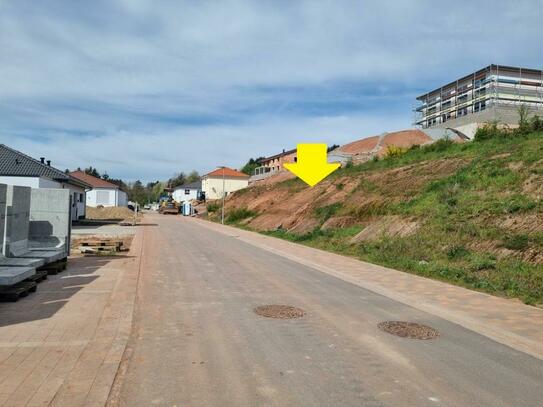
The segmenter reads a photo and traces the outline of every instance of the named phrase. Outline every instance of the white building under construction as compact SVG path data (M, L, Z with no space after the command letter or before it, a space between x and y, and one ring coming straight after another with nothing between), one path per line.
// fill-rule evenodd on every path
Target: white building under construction
M496 122L514 127L518 124L518 109L520 105L525 105L531 115L538 114L543 117L543 70L497 65L490 65L484 68L418 97L419 106L415 110L416 115L415 124L425 129L434 128L449 128L457 130L471 138L479 126L491 122Z

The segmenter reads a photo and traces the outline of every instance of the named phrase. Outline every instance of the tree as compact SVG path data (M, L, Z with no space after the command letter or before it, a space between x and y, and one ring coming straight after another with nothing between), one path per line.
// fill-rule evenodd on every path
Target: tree
M85 168L84 172L89 175L91 175L95 177L100 178L100 175L96 168L94 168L91 166L87 168Z
M147 196L146 191L141 181L137 180L132 184L129 185L127 193L128 193L128 199L135 202L139 203L141 205L145 204L147 201Z
M176 174L171 178L168 181L168 187L173 188L182 185L186 183L186 176L184 172L180 172Z
M264 159L264 157L260 157L255 159L251 158L249 160L241 169L241 173L242 172L248 175L253 175L255 169L260 166L260 160Z
M200 178L200 177L199 173L195 170L193 170L186 178L186 182L189 183L198 181Z

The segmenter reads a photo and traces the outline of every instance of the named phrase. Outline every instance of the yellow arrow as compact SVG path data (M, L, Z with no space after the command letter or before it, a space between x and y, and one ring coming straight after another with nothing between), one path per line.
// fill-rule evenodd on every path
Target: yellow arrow
M327 163L327 144L297 144L297 163L287 163L283 164L284 167L312 187L318 183L334 171L340 167L341 163Z

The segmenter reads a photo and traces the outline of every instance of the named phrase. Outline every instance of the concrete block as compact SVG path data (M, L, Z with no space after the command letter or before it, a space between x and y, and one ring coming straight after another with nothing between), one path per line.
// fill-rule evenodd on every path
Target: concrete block
M0 286L11 286L32 276L35 274L35 269L31 267L0 267Z
M30 200L28 246L30 250L57 249L69 253L71 230L70 195L70 191L66 189L31 189Z
M27 187L7 185L5 205L5 227L3 247L3 252L6 257L15 257L26 252L28 246L29 226L30 200L31 188Z
M35 267L53 262L66 257L70 238L61 232L67 230L69 235L71 224L66 225L65 217L69 218L69 203L70 195L68 190L59 190L39 189L33 194L31 188L16 186L8 186L6 191L5 206L5 231L3 237L3 253L6 258L0 259L0 264L22 266L22 264L17 264L9 258L16 258L19 263L26 261L25 265L31 265ZM36 197L36 201L32 207L31 203L32 194ZM66 209L62 211L62 204L67 202ZM32 251L28 242L32 242ZM37 222L31 229L33 221ZM31 208L35 209L31 216Z

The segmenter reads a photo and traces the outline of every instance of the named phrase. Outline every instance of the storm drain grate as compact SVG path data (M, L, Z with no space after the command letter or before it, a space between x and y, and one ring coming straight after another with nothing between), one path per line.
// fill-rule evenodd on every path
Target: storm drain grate
M301 309L296 307L284 305L265 305L254 308L254 312L257 314L264 317L270 318L287 319L291 319L303 317L306 313Z
M401 337L413 339L423 339L421 340L433 339L439 336L439 332L435 329L428 326L416 323L403 321L386 321L378 324L378 328L388 333Z

